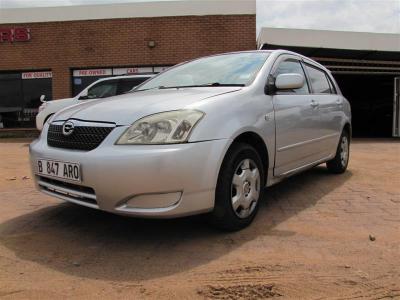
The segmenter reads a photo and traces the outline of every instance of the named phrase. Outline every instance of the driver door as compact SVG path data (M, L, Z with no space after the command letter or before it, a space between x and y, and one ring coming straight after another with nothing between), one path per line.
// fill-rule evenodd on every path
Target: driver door
M302 88L287 90L278 90L273 97L273 102L275 114L276 138L276 146L275 167L274 172L275 176L282 176L306 165L316 161L318 156L318 147L315 147L314 141L318 139L319 135L319 119L318 106L314 105L308 82L300 58L290 55L280 56L275 63L271 75L275 78L280 74L293 73L300 74L305 77L305 82Z

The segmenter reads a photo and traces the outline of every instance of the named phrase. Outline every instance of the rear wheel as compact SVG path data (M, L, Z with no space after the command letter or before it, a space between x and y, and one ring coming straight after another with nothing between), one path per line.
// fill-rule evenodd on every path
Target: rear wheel
M262 162L256 150L249 145L240 143L231 147L227 154L221 167L217 184L216 193L215 206L211 216L212 223L218 227L227 230L239 230L249 225L256 215L259 205L260 199L262 198L264 187L264 171Z
M337 174L344 173L346 170L348 165L350 150L350 138L349 133L345 130L344 130L340 138L335 157L331 160L326 163L328 170L333 173Z

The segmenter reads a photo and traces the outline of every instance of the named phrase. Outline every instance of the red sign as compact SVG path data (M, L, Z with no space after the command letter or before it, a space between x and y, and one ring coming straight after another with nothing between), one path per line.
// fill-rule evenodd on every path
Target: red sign
M135 74L139 73L139 68L127 68L126 73L127 74Z
M30 40L31 39L30 30L29 28L0 28L0 43L7 42L25 42Z
M128 68L114 68L113 71L113 75L121 75L132 74L149 73L153 73L153 68L151 67L132 67Z
M73 75L74 77L91 76L111 76L112 74L112 70L110 69L87 69L85 70L74 70Z
M50 71L40 71L38 72L26 72L22 73L22 79L37 79L48 78L52 78L52 72Z

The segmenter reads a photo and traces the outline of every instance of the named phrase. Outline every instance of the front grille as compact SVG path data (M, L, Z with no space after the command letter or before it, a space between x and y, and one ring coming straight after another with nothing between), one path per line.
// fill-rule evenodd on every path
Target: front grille
M99 127L89 126L75 126L73 133L67 136L63 135L62 124L51 124L48 129L47 142L49 146L59 148L71 149L89 151L94 149L99 146L101 142L105 139L114 128L115 127L105 127L97 126Z
M93 207L97 206L96 195L94 189L87 187L74 184L62 181L41 176L39 176L38 183L42 190L56 197L59 197L68 200L77 201L89 204Z

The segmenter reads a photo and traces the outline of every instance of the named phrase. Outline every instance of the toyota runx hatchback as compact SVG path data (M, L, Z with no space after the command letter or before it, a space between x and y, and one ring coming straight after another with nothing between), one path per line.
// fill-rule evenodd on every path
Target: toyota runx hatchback
M172 218L207 213L212 223L227 230L238 230L250 224L256 215L266 187L273 185L294 174L324 163L332 173L343 173L348 166L351 134L351 117L350 106L330 72L320 64L304 56L286 50L237 52L204 57L175 66L142 84L127 94L70 107L55 114L45 125L40 137L30 145L30 159L37 187L41 192L73 203L122 215L158 218Z

